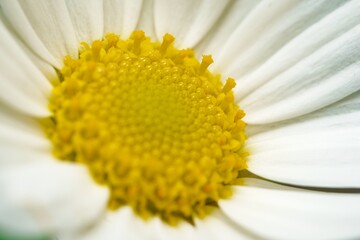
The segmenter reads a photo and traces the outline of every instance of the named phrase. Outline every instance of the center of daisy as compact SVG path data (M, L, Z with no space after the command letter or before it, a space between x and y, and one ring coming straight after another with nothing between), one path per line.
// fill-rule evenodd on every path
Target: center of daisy
M162 43L150 41L142 31L135 31L129 39L124 40L113 34L109 34L102 40L95 41L90 45L83 43L77 60L66 56L60 75L61 83L54 88L50 100L49 107L53 114L44 126L53 146L53 152L56 157L62 160L85 164L96 182L107 186L110 190L109 209L116 209L124 205L130 205L137 214L144 218L155 215L159 216L166 222L173 225L182 219L190 221L195 217L204 217L219 199L231 196L231 184L238 178L238 172L246 167L243 148L245 137L244 130L243 113L234 102L232 89L235 85L234 80L229 78L223 86L219 75L212 74L206 69L212 62L211 56L203 56L201 63L196 59L191 49L179 50L172 46L174 39L169 33L164 36Z

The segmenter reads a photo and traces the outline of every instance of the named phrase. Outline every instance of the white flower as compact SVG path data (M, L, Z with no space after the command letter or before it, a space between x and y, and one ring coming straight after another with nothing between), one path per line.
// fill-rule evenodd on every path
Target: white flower
M360 237L360 26L360 1L324 0L310 1L254 1L250 0L238 1L179 1L174 0L150 1L130 0L110 1L88 0L29 1L1 0L0 47L0 228L12 232L57 235L61 238L82 239L248 239L256 238L277 239L354 239ZM215 61L212 70L235 78L238 83L234 91L239 104L245 111L249 138L246 144L251 153L248 159L248 171L263 178L245 177L243 186L235 186L232 199L219 201L219 211L201 220L195 218L195 226L186 223L171 228L156 218L146 221L141 220L126 206L112 213L106 210L108 191L94 183L83 166L67 164L53 159L49 142L37 125L36 118L48 116L47 102L53 83L58 80L54 68L60 69L64 55L76 56L80 41L90 42L103 37L104 33L113 32L127 38L134 29L141 29L158 41L167 32L174 34L178 47L193 47L198 55L212 53Z

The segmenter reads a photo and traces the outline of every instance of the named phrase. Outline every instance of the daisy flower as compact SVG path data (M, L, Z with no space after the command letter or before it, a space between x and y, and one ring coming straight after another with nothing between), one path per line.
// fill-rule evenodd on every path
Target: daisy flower
M0 0L0 7L0 211L0 238L31 236L48 236L60 239L231 239L355 239L360 237L360 0L325 0L309 1L201 0L192 1L168 0L83 0L79 1L63 0Z

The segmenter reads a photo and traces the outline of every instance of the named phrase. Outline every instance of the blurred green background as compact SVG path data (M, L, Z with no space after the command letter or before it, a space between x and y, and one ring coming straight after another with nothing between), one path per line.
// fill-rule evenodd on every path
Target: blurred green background
M11 233L7 232L6 230L0 229L0 240L56 240L56 238L51 238L47 236L28 236L18 235Z

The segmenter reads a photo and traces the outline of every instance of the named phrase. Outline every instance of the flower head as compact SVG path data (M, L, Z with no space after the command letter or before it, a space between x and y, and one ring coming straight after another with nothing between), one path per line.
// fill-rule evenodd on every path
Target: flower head
M0 232L57 236L61 239L229 239L252 238L289 239L344 239L360 237L360 177L359 173L360 79L360 1L165 1L23 1L1 0L0 80Z

